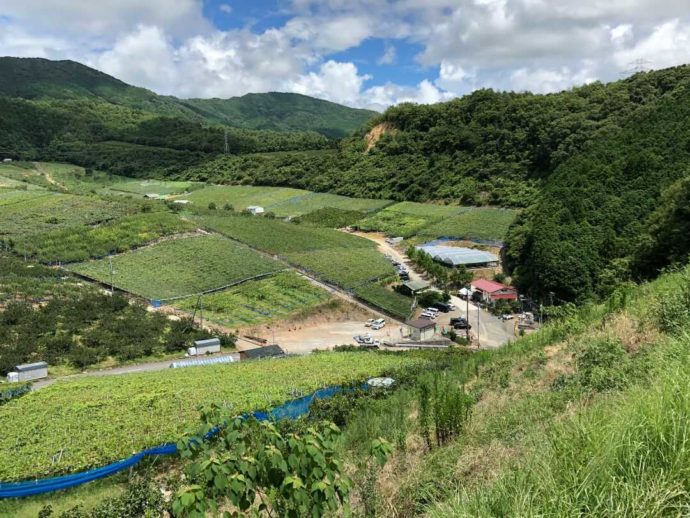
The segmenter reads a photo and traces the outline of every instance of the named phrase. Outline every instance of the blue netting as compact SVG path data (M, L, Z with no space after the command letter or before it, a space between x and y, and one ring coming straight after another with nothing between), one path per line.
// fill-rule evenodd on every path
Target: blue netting
M77 486L109 476L138 464L143 459L148 456L171 455L177 453L177 446L173 443L169 443L144 450L130 457L102 467L79 473L39 480L5 483L0 483L0 498L10 498L23 497L52 492ZM311 394L285 403L266 412L255 412L249 415L258 420L268 420L295 419L306 414L313 400L328 398L347 389L340 387L326 387ZM204 439L209 439L219 432L220 428L215 428L205 434ZM361 388L367 389L368 385L364 383Z

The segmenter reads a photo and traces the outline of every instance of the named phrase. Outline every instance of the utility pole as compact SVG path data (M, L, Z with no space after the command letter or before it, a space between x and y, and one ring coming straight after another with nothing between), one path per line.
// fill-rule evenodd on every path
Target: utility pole
M479 329L480 323L480 307L481 306L477 305L477 347L479 347L480 343L480 337L479 339L480 333Z
M465 317L466 323L466 334L468 342L468 344L470 339L469 318L469 308L470 288L471 287L467 286L465 287L466 291L466 319Z

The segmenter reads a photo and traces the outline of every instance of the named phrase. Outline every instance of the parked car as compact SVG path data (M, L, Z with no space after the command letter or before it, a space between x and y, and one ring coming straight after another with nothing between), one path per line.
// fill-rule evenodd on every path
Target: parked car
M435 307L429 307L424 310L427 312L428 312L436 314L439 312L439 309Z
M436 309L444 313L447 313L451 311L451 305L441 302L439 302L434 304L434 309Z
M376 320L374 319L368 319L365 324L365 327L371 327L372 325Z
M410 273L404 272L403 273L399 273L399 276L401 280L405 280L406 281L410 279L409 274Z
M468 330L472 328L472 327L467 321L464 317L455 317L450 319L450 325L455 329L466 329Z
M510 314L502 314L504 315L500 315L499 318L501 320L506 321L514 319L514 315Z
M385 319L380 318L374 321L371 326L372 330L377 330L382 329L385 325L386 324Z
M425 319L433 320L437 318L438 314L439 313L435 313L427 311L423 311L420 316L420 318Z

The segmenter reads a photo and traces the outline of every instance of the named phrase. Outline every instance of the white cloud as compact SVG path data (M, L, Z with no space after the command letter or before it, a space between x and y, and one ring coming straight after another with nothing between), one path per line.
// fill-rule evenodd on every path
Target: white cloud
M578 71L573 71L566 67L559 69L550 69L538 68L534 69L526 68L521 68L514 71L511 75L510 79L514 89L518 91L528 91L536 93L546 93L564 90L574 85L588 84L597 80L586 67Z
M355 106L382 108L399 101L436 102L483 87L550 92L598 79L616 80L632 61L644 59L654 68L690 62L690 13L684 0L423 0L277 0L280 12L288 18L284 25L257 32L250 27L221 32L203 17L202 0L96 0L0 0L0 55L39 56L57 59L74 59L96 67L136 85L179 96L222 97L275 90L300 92ZM369 56L369 63L420 68L427 76L421 81L416 68L414 85L387 83L385 77L368 77L365 64L333 55L360 45L372 37L386 42L382 56ZM239 12L241 3L219 3L217 15ZM409 43L420 48L414 62L409 64Z
M396 59L396 50L395 46L388 42L386 42L384 46L384 52L382 56L376 62L381 65L390 65L395 63Z

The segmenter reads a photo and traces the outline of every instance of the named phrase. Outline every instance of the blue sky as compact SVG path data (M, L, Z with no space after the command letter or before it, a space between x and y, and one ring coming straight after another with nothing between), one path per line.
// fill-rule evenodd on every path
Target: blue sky
M518 91L552 92L599 80L609 82L629 73L635 60L643 60L647 68L660 68L690 62L690 11L685 0L337 0L81 0L1 0L0 5L0 55L76 60L115 76L131 84L182 97L230 97L252 92L281 91L297 92L349 105L380 110L401 102L431 103L447 100L481 88Z

